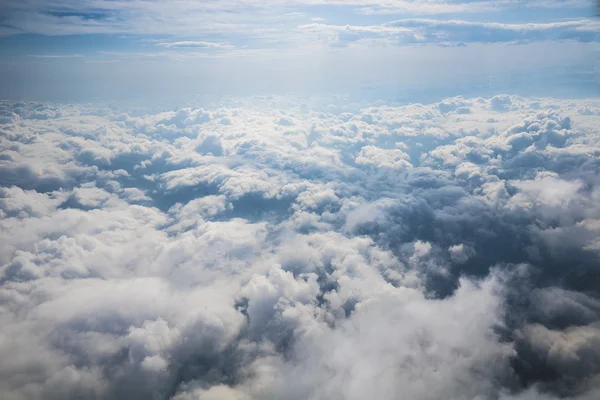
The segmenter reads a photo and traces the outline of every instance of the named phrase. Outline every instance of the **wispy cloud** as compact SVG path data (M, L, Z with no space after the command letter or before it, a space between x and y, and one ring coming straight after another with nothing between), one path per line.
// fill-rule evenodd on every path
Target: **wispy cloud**
M0 35L9 35L19 33L32 33L48 35L99 34L142 34L173 35L180 38L188 38L201 33L248 33L259 27L279 27L295 17L317 17L317 7L325 4L344 15L349 11L360 13L364 15L383 14L398 14L415 16L498 11L525 7L544 8L556 8L565 7L582 9L590 7L589 1L580 0L564 1L540 0L530 3L511 0L482 1L456 0L356 0L332 2L328 0L267 0L260 2L245 0L169 1L163 0L130 2L106 0L57 0L37 1L5 0L0 8L3 16L3 25L0 29Z
M552 41L571 40L583 42L594 42L600 39L600 26L596 21L588 20L580 20L544 23L507 24L456 20L404 19L376 25L333 25L316 23L299 26L298 31L313 35L315 38L339 45L367 40L381 40L385 45L422 44L479 43L526 43L540 41Z
M98 63L102 64L105 63L118 63L121 61L119 60L87 60L84 62L89 63Z
M29 55L29 57L41 58L50 59L74 58L84 58L85 56L81 54L44 54L42 55Z
M156 44L156 46L168 48L231 48L232 46L228 44L224 43L211 42L207 41L178 41L176 42L161 42Z

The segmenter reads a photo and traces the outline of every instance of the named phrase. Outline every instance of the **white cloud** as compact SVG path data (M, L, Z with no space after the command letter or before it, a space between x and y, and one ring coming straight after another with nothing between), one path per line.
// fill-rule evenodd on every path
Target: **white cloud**
M156 43L156 46L170 48L227 48L231 46L223 43L210 42L204 41L179 41L177 42L162 42Z
M596 281L600 245L598 100L536 99L499 95L489 99L452 98L434 104L315 106L299 99L229 100L229 106L192 107L160 112L68 105L1 103L0 164L0 326L0 390L8 399L75 398L222 398L241 399L284 398L396 398L401 391L411 398L559 398L566 395L592 399L597 390L600 309Z
M361 149L359 155L355 158L355 162L360 165L374 165L379 167L398 168L409 168L413 166L409 161L409 155L398 149L383 149L373 146L366 146Z
M483 43L525 43L535 41L558 41L571 40L589 42L598 40L598 24L592 20L580 20L540 23L531 23L515 24L488 22L476 22L461 20L405 19L375 25L332 25L317 23L302 25L297 28L302 32L311 35L326 42L331 42L338 45L346 45L353 42L378 40L381 45L439 44L446 45L452 44ZM499 100L492 99L493 104Z
M205 42L191 38L215 33L260 35L265 38L276 39L283 23L305 17L321 18L319 7L323 5L331 6L340 13L351 11L360 13L367 17L379 14L414 15L430 15L482 13L491 13L518 9L524 5L519 2L508 1L384 0L358 0L333 2L322 0L296 0L292 1L270 0L259 3L249 0L188 2L179 0L176 6L167 1L145 1L141 3L115 2L106 0L90 1L34 1L24 2L10 0L3 3L3 13L6 17L5 27L2 34L30 33L52 35L97 34L135 34L176 35L188 42ZM567 8L585 10L589 5L580 0L570 1L540 1L527 3L527 7L536 9L553 8ZM244 12L231 12L237 8ZM185 41L179 40L172 43Z
M535 179L529 180L511 182L511 184L519 190L518 194L512 197L511 203L520 206L531 207L538 204L542 205L557 206L568 206L570 202L577 199L579 192L583 187L584 183L578 180L574 181L567 181L559 179L557 174L547 173L538 173Z
M41 58L53 59L54 58L58 59L63 58L82 58L85 56L81 54L51 54L49 55L30 55L30 57Z

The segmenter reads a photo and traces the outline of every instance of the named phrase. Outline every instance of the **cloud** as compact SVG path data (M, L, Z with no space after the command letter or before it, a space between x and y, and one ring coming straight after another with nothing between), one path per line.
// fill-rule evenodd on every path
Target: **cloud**
M386 150L373 146L364 146L358 155L355 159L355 162L360 165L374 165L378 167L401 168L408 167L412 167L409 161L409 156L401 150L395 149Z
M502 111L506 111L510 110L512 103L510 96L504 95L497 95L499 96L495 96L490 99L490 106L493 110L501 112Z
M455 97L431 104L390 105L328 101L325 106L299 98L230 99L215 105L195 104L170 111L68 104L0 102L0 357L0 391L6 399L99 398L218 399L395 398L402 392L409 398L592 399L599 391L600 302L597 282L600 244L599 99L529 98L502 94L486 98Z
M81 54L45 54L43 55L30 55L30 57L40 58L45 59L53 59L72 58L82 58L85 56Z
M156 46L170 48L218 48L216 49L223 48L228 48L232 46L222 43L211 42L203 41L179 41L177 42L162 42L156 43Z
M121 61L119 60L87 60L84 62L89 63L96 63L100 64L111 63L118 63Z
M440 45L457 44L462 45L470 43L525 43L543 41L559 41L570 40L584 42L598 42L598 26L596 22L591 20L577 20L560 22L512 24L489 22L477 22L458 20L404 19L377 25L331 25L315 23L297 27L300 31L325 41L341 45L346 45L353 42L376 40L385 45L436 44Z
M484 396L493 390L490 379L503 379L501 370L510 353L510 348L494 340L491 327L497 322L496 301L491 293L493 284L488 282L478 289L464 282L453 298L438 302L428 302L409 290L396 292L387 291L357 306L352 316L333 329L322 328L306 334L307 338L300 342L297 356L300 360L288 373L288 388L280 387L279 395L290 398L323 397L335 397L347 399L359 399L370 394L379 398L393 398L400 389L410 398L426 398L444 396L451 398ZM470 334L461 329L464 323L474 328ZM468 388L461 386L460 381L473 382ZM464 312L468 319L457 316ZM406 343L406 346L397 346L398 342ZM427 316L436 314L436 320ZM468 298L478 298L473 303ZM426 382L421 376L429 376ZM317 382L311 386L307 382Z
M462 243L455 245L449 247L450 256L453 262L461 264L466 262L469 258L473 256L473 250L466 246Z
M167 1L146 1L141 4L103 0L97 1L27 1L8 0L2 3L2 14L6 16L1 35L11 35L26 33L49 35L111 34L175 35L186 41L194 41L194 37L211 35L215 33L228 34L259 35L268 40L282 38L277 33L281 28L282 23L305 16L317 18L322 17L322 5L332 6L335 13L342 15L349 11L362 14L366 18L383 14L409 15L413 16L430 15L498 13L504 11L517 11L524 6L519 2L509 1L455 1L437 0L431 1L409 0L356 0L332 3L324 0L296 0L292 1L270 0L259 3L248 1L229 1L179 2L177 8ZM535 10L544 10L556 8L565 8L587 11L589 4L580 0L570 1L546 1L528 2L525 6ZM244 12L231 12L237 8Z

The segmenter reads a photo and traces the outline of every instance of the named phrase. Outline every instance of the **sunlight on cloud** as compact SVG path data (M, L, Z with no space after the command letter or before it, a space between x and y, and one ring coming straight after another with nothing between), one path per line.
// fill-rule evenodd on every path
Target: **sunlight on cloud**
M600 82L599 77L600 29L590 2L575 0L507 1L433 0L235 0L217 1L7 0L0 5L0 379L1 400L92 399L220 400L297 399L595 400L600 396Z
M600 149L597 126L600 104L597 100L567 100L500 95L492 98L452 98L433 104L347 106L344 102L317 107L298 98L233 99L225 105L150 113L117 108L41 103L2 103L0 212L2 325L0 389L7 399L54 398L365 398L393 399L400 390L411 398L558 398L566 395L592 399L599 371L593 353L599 340L596 288L600 216L597 172Z

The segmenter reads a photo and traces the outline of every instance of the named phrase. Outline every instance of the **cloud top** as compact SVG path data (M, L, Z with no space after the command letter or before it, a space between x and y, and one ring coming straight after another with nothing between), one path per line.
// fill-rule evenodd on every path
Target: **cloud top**
M70 104L1 102L0 109L0 358L0 392L5 399L318 399L407 398L594 399L599 390L600 307L597 277L600 258L599 101L531 98L502 94L486 98L451 98L431 104L385 105L328 101L326 106L298 98L260 97L160 111Z

